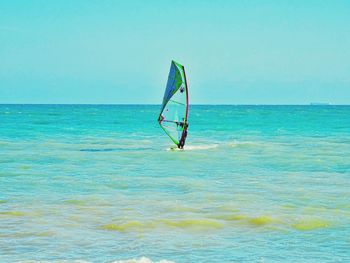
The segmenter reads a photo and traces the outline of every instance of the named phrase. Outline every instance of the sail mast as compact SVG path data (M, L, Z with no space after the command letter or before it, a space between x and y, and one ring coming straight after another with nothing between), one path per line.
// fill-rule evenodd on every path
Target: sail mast
M189 107L189 101L188 90L188 86L186 74L185 68L186 67L182 66L184 74L184 78L186 87L186 120L185 118L186 123L188 123L188 119Z

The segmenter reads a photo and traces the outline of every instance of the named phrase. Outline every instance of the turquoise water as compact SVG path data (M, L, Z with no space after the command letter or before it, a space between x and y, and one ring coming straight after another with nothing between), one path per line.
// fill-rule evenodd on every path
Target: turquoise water
M156 123L159 106L37 105L0 105L0 262L55 260L83 260L89 262L108 262L145 257L137 262L157 262L163 259L171 262L350 262L350 106L191 106L188 140L184 151L170 151L171 142Z

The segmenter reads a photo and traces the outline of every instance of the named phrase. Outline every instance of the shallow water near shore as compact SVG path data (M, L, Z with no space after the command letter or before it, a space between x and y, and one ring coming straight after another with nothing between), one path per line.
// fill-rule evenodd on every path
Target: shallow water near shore
M191 106L190 111L188 139L184 150L171 151L172 143L156 122L160 106L144 105L0 105L0 262L70 261L105 262L136 260L132 262L228 262L350 262L350 106Z

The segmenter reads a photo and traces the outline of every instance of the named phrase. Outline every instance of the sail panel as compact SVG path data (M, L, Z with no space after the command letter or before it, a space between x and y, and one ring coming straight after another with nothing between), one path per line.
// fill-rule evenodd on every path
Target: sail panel
M181 138L184 130L185 124L187 124L188 106L188 97L187 86L185 76L184 67L178 63L172 61L171 65L167 84L159 117L159 122L161 126L174 143L178 145Z

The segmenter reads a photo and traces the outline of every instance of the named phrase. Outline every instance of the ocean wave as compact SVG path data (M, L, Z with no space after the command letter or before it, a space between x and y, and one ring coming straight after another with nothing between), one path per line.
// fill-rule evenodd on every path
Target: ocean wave
M113 261L109 262L111 263L175 263L174 261L164 260L156 261L152 261L151 259L144 257L142 257L138 259L130 259ZM91 263L90 261L80 260L57 260L51 261L43 260L45 261L28 260L24 260L26 261L17 261L17 263Z
M163 260L157 261L153 261L145 257L143 257L139 259L134 259L124 260L114 261L110 263L176 263L173 261Z

